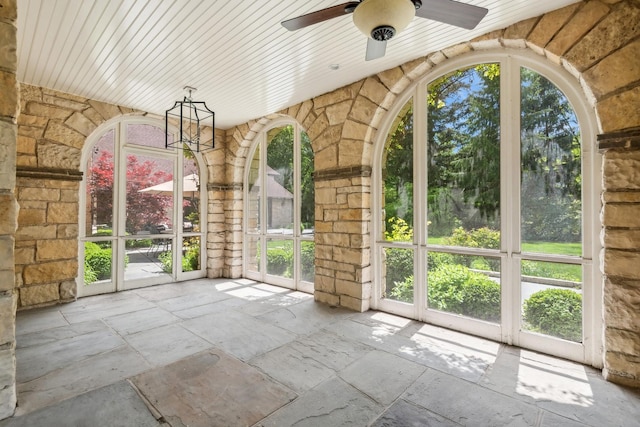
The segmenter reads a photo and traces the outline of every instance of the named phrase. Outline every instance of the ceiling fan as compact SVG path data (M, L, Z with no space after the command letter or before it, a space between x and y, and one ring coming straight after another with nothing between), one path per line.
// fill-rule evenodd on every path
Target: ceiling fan
M352 14L354 23L359 30L368 37L366 57L367 61L383 57L386 51L386 42L396 34L406 28L414 16L433 20L467 29L474 29L489 11L485 8L479 7L451 0L362 0L348 2L286 20L281 23L287 30L294 31L318 23L345 15Z

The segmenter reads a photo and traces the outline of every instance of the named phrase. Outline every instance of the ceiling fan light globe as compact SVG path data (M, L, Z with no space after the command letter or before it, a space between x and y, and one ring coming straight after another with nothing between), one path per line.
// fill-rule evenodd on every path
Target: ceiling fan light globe
M382 27L391 27L395 30L395 34L405 29L411 21L415 15L415 8L414 3L410 0L363 0L356 8L353 14L353 22L360 31L368 37L373 37L372 34L375 29Z

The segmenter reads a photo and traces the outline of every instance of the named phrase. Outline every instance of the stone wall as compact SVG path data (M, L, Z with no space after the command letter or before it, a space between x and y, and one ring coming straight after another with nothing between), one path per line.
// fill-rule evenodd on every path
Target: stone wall
M0 163L0 420L13 415L16 404L16 393L15 380L16 370L15 347L15 322L17 298L13 260L15 244L15 233L17 225L18 206L16 202L15 189L16 154L17 132L17 118L19 111L19 95L16 77L17 62L16 53L16 30L17 8L15 0L0 0L0 101Z
M640 363L638 348L640 340L640 277L634 267L640 259L640 190L637 171L640 164L638 136L633 130L640 128L640 5L637 0L591 0L577 3L490 33L465 43L449 47L271 115L231 129L227 133L227 181L241 187L247 152L259 131L271 120L282 115L295 119L308 131L315 152L316 186L316 263L315 296L316 300L361 311L368 309L371 292L370 251L370 231L372 144L381 121L400 93L435 67L456 56L474 51L506 48L531 50L570 72L584 88L585 97L597 113L599 129L605 139L623 130L627 142L613 148L599 147L604 151L603 242L602 270L606 277L604 289L604 367L604 376L613 381L640 386ZM610 183L610 174L623 176ZM597 141L584 141L595 147Z
M30 307L74 300L76 296L78 265L79 193L82 176L80 169L82 149L88 136L102 124L116 117L129 114L142 115L133 110L43 88L22 84L20 88L21 97L20 104L21 113L18 122L17 165L17 197L20 208L16 238L15 270L19 296L18 308Z

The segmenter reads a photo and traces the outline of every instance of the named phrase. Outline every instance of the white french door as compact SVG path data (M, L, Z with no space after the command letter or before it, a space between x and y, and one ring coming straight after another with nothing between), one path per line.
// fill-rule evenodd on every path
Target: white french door
M496 340L599 366L601 277L593 260L599 252L597 234L598 190L598 159L594 149L594 120L578 84L564 71L527 53L502 51L475 54L442 64L429 78L410 89L387 124L386 140L379 142L374 171L375 198L374 223L376 289L373 304L378 309Z

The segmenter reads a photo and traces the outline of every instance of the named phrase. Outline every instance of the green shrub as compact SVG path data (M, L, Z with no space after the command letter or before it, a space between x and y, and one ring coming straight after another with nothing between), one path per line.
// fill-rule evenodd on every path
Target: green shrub
M302 280L306 281L313 282L315 278L315 247L314 243L310 242L302 242L301 247L301 276Z
M459 227L454 230L452 235L444 240L446 245L457 246L472 248L499 249L500 245L500 232L486 227L466 231L463 227ZM460 264L470 268L492 271L499 271L500 265L500 260L488 258L457 255L452 258L456 264Z
M193 246L189 246L185 253L182 263L183 271L192 271L200 269L200 248L198 244Z
M162 270L168 274L172 274L173 262L173 256L172 251L166 251L159 254L158 256L159 262L160 260ZM182 271L185 272L194 270L193 265L193 258L185 256L181 258ZM198 261L200 259L196 258Z
M450 264L454 264L454 256L448 253L434 252L430 251L427 256L428 264L428 270L434 270L438 268L443 265Z
M290 270L292 263L293 252L291 249L279 248L269 248L267 251L267 272L269 274L287 277L292 277L292 273Z
M549 288L532 294L524 303L523 310L527 329L549 335L576 342L581 342L582 338L582 295L569 289Z
M95 272L92 268L90 264L88 264L85 260L84 265L84 285L88 285L97 281L97 276Z
M96 278L96 279L92 281L108 279L111 275L112 259L112 251L110 247L106 248L102 248L98 244L91 242L85 242L85 265L88 265Z
M394 300L399 301L412 303L414 298L413 299L414 276L413 275L406 277L404 281L394 282L393 288L389 292L389 297Z
M444 264L438 268L428 272L428 292L429 306L435 309L463 315L483 320L496 322L500 320L500 285L483 274L475 272L462 265Z
M397 282L403 282L408 276L413 276L414 270L414 266L413 251L408 249L394 248L388 248L385 250L386 258L386 284L394 284Z

